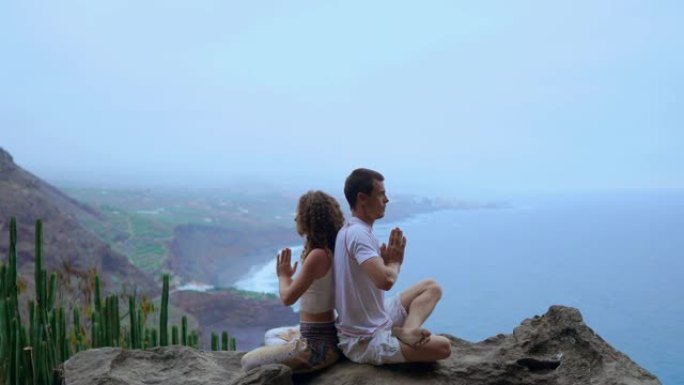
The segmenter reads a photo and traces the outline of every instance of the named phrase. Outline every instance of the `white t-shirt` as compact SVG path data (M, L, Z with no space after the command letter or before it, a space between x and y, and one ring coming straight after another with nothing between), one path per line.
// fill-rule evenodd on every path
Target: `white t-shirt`
M373 233L371 226L356 217L352 217L350 221L338 232L334 255L335 305L338 315L336 326L339 333L350 336L370 336L380 329L384 329L391 325L391 320L384 308L384 291L376 287L368 275L360 265L365 261L371 258L380 258L380 243Z

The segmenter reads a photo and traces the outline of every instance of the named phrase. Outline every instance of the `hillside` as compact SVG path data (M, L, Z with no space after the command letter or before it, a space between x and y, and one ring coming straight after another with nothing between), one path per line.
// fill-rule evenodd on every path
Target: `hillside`
M18 253L20 274L30 280L32 276L34 251L34 224L37 219L43 219L45 262L48 268L60 271L86 272L93 267L98 270L107 288L114 290L125 286L128 290L136 288L144 292L155 293L157 288L152 279L137 268L123 255L115 251L106 243L80 224L76 216L87 217L94 221L102 221L102 217L98 211L69 197L58 189L18 166L8 152L0 147L0 233L8 235L9 219L13 216L17 218L18 228ZM0 258L5 262L8 252L8 239L3 235L0 239Z
M43 220L44 258L46 267L62 276L75 275L87 276L92 268L96 269L109 291L132 291L136 289L152 298L158 295L159 289L155 283L161 272L160 265L166 263L167 243L179 222L204 222L206 212L213 212L215 216L220 215L210 207L202 209L191 199L186 207L173 200L168 202L170 217L152 215L144 209L151 205L155 207L161 203L159 199L141 200L139 195L125 197L125 203L136 202L141 206L136 208L123 203L124 210L110 204L96 207L78 201L15 164L11 155L0 147L0 234L0 262L6 262L9 244L9 218L17 217L19 273L21 282L29 296L33 289L35 220ZM181 314L188 314L192 324L200 327L203 345L207 346L211 331L229 330L241 346L255 346L259 344L266 329L284 324L294 324L297 320L296 314L273 298L250 298L233 293L216 291L211 293L178 292L173 295L174 305L171 316L179 318ZM258 239L266 240L255 231L253 238L250 231L236 238L251 240L232 249L237 255L248 254ZM67 301L76 298L71 291L78 291L77 282L61 280L60 286L68 282L76 285L59 294ZM234 218L227 217L219 239L233 236L229 224L236 222ZM246 260L244 267L236 270L236 263L227 263L226 269L245 273L250 267ZM135 253L139 266L135 265L117 248ZM178 277L189 276L197 279L181 265L179 270L174 272ZM194 260L197 265L212 267L195 259L196 253L184 255L188 261ZM174 237L175 244L183 250L186 244L182 237ZM275 234L293 234L291 231L276 230ZM145 247L153 244L158 251L151 252ZM111 194L119 199L126 194ZM241 223L235 230L242 229L245 223ZM283 242L291 241L285 235ZM177 263L185 259L173 259ZM150 263L148 269L140 270ZM260 226L253 225L256 231Z

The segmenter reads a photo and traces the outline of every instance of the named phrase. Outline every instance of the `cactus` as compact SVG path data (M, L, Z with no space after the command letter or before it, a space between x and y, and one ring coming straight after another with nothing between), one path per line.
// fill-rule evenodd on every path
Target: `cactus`
M142 309L138 309L137 312L137 325L135 326L137 329L137 333L139 340L139 348L145 348L144 341L145 341L147 336L142 333L145 329L144 324L144 320L142 314Z
M59 362L63 362L67 360L71 356L71 352L69 348L69 341L67 337L67 324L64 310L61 306L58 310L59 317L59 324L60 330L59 328L60 333L58 334L59 342L61 345L61 356Z
M101 347L100 340L100 323L97 321L93 321L92 326L92 343L91 343L93 348ZM93 319L96 320L95 316Z
M135 296L129 296L129 314L130 334L128 347L134 349L142 347L139 342L140 338L138 333L136 313L135 306Z
M56 273L52 272L50 275L49 289L47 297L47 309L48 311L53 309L55 304L57 293L57 278ZM47 271L44 270L43 272L46 277L47 275Z
M150 331L151 339L151 347L155 347L159 346L158 341L158 333L157 329L153 328L152 327Z
M17 227L15 218L11 218L8 265L0 264L0 385L19 385L52 384L60 381L53 369L69 358L71 354L93 347L110 346L121 346L129 348L147 348L168 343L168 275L164 275L159 330L145 327L146 316L155 309L145 298L137 305L134 295L128 297L129 325L121 325L119 311L119 296L113 295L103 298L100 277L95 273L93 306L80 309L75 305L72 309L72 321L67 323L66 309L62 307L58 284L57 274L44 269L42 222L36 220L35 255L35 298L27 300L28 320L24 326L20 315L18 297L19 293L17 269ZM180 329L175 324L171 331L172 344L181 344L199 348L199 334L195 331L189 331L187 318L183 315ZM224 331L222 336L222 348L226 350L226 340L230 349L234 349L235 341ZM213 347L218 351L218 336L212 333ZM90 315L90 322L82 322L81 316ZM86 337L89 333L90 341Z
M35 227L35 265L34 270L35 291L36 301L40 307L45 305L44 291L46 289L43 285L43 281L42 276L43 268L42 264L43 260L42 255L42 220L37 220Z
M119 332L120 327L118 315L118 298L116 295L112 295L106 298L107 318L107 331L106 338L107 346L118 346L118 342Z
M78 352L84 349L82 341L81 327L80 322L80 313L78 308L74 308L73 311L73 329L72 329L74 345L74 352Z
M169 290L169 275L164 273L163 278L163 282L162 297L160 319L159 336L160 334L159 345L162 346L168 346L168 332L167 328L168 322L168 312Z
M221 337L221 350L225 351L229 350L229 337L227 332L225 331L223 331Z
M181 337L181 344L184 346L189 346L188 336L187 331L188 333L187 326L187 318L186 316L182 316Z
M194 331L192 331L190 335L190 344L189 346L196 348L200 347L199 346L199 338L198 334Z
M177 325L173 325L172 328L172 334L171 332L172 340L172 345L178 345L179 343L179 330Z
M211 350L213 351L217 351L219 350L218 341L218 337L213 331L211 334Z

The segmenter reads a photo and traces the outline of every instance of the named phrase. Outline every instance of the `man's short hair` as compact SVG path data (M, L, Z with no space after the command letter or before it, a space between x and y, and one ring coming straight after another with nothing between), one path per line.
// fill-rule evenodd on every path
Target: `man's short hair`
M346 179L344 189L345 196L352 210L355 208L358 193L362 193L370 195L373 189L373 181L376 180L380 182L384 181L383 175L376 171L364 168L359 168L352 171L352 172Z

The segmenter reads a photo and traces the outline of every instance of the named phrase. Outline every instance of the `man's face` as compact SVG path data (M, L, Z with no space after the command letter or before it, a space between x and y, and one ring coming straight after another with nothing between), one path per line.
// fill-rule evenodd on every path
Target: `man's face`
M382 181L373 180L373 189L365 202L365 206L368 214L375 219L379 219L384 217L386 205L389 201L386 195L384 184Z

